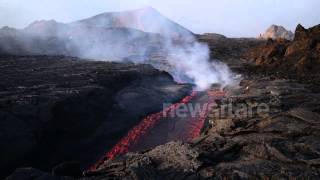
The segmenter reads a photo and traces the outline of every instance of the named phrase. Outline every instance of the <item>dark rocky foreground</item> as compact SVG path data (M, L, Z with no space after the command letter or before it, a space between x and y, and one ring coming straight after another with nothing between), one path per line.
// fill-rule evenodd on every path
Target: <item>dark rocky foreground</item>
M316 179L320 177L319 161L320 155L319 136L320 100L319 87L309 84L302 83L295 80L271 78L263 73L244 74L239 87L227 89L229 96L217 101L218 105L207 119L207 125L204 130L202 136L189 143L171 142L140 153L130 153L112 160L107 160L96 170L88 173L79 179L87 180L108 179L288 179L292 178L299 179ZM17 169L8 179L68 179L67 177L57 176L30 168ZM218 117L217 111L231 102L234 106L230 115L222 113ZM256 109L263 103L270 109L259 115ZM241 107L242 103L252 107L252 114Z
M12 172L15 168L32 166L49 172L52 167L69 160L69 164L60 166L66 166L79 167L75 172L80 172L79 166L83 169L94 163L126 133L130 128L136 124L147 114L160 111L164 102L174 102L179 100L190 93L192 86L176 84L168 73L157 70L148 65L139 65L81 60L74 58L59 56L0 56L0 120L0 164L1 176L5 176Z
M232 91L233 95L220 101L220 107L232 100L234 104L245 103L265 103L270 106L270 113L263 116L254 115L247 117L232 118L227 116L209 118L210 125L202 137L189 144L174 142L161 146L141 154L130 154L115 161L105 162L104 166L93 175L85 179L105 179L113 177L139 179L157 179L161 178L174 179L204 179L209 178L221 179L225 178L230 179L279 179L283 178L314 179L319 178L319 122L319 111L320 105L319 100L320 96L318 91L312 91L305 85L286 80L276 80L256 78L251 78L244 80L240 88Z

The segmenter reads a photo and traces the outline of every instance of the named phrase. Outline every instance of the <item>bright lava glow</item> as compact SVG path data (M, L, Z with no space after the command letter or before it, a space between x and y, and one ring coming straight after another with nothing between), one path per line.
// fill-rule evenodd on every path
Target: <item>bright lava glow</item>
M138 142L140 138L147 134L159 121L163 118L164 114L168 114L173 111L177 109L180 105L189 103L191 99L197 95L197 94L194 90L191 94L185 97L179 102L172 105L160 112L152 114L146 117L137 125L130 130L125 137L124 137L99 161L94 166L89 169L89 171L97 169L101 165L103 164L105 160L113 159L115 157L129 152L130 147ZM209 113L209 110L206 110L203 115L198 116L200 117L195 118L192 124L190 124L189 130L186 136L187 141L190 141L195 138L199 136L201 133L202 128L207 117ZM225 96L225 92L215 91L208 91L207 93L209 97L208 99L208 103L214 103L216 98Z
M131 129L126 136L119 141L98 163L92 168L89 168L93 170L100 166L106 159L113 159L115 156L127 153L129 150L130 146L134 145L140 138L146 134L149 130L153 128L158 121L162 119L164 114L167 113L167 114L174 110L182 104L187 103L195 96L196 96L196 92L194 91L188 96L184 97L181 101L170 106L160 112L152 114L143 119L140 123Z

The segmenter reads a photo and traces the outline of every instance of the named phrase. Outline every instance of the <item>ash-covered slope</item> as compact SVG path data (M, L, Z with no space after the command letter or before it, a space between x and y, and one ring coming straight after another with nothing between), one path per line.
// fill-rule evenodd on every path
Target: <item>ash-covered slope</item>
M12 172L15 168L32 166L43 170L47 170L64 161L78 161L84 169L95 162L110 148L146 115L155 112L161 111L164 102L174 102L179 100L190 93L191 89L189 85L177 85L168 73L157 70L148 65L135 65L131 63L116 63L80 60L79 59L60 56L0 56L0 120L0 145L1 149L0 158L0 173L2 177Z
M84 26L72 26L55 22L56 21L40 21L34 23L22 30L5 27L0 30L0 51L2 54L21 55L62 55L89 58L104 59L108 58L114 61L118 61L124 58L136 55L143 56L154 51L156 46L161 49L163 40L159 35L152 34L133 29L116 27L114 28L107 28Z
M64 24L53 20L44 20L36 21L32 23L24 29L17 29L6 27L0 29L0 51L2 54L23 55L61 55L82 57L89 58L106 58L114 60L121 60L132 56L139 57L149 57L151 53L156 53L162 50L165 43L174 39L179 39L184 41L191 40L193 36L192 32L163 16L159 12L152 8L145 8L137 10L112 13L104 13L87 19L81 20L71 23Z
M57 54L61 55L74 54L71 52L76 50L72 47L69 47L69 43L68 39L64 38L51 34L32 33L25 30L16 29L7 27L0 28L0 54L23 55L36 55L40 54L49 55L53 54L57 55Z

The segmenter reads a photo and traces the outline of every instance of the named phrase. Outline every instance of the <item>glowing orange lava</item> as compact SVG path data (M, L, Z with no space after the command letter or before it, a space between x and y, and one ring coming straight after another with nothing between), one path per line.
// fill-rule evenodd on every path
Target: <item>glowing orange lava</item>
M125 137L124 137L108 152L106 154L95 166L89 169L93 170L99 167L104 161L108 159L112 159L116 156L127 153L131 149L129 149L132 145L136 144L141 137L145 135L163 118L165 114L168 114L173 111L177 109L180 105L188 103L192 98L196 96L197 93L194 90L190 95L185 97L181 101L170 106L166 108L162 111L157 113L152 114L146 117L137 125L130 130ZM194 119L189 126L187 134L185 140L190 141L200 135L206 119L210 111L210 108L207 108L203 111L201 111L198 117L194 117ZM207 93L209 98L208 99L207 104L214 103L217 98L226 96L225 92L219 91L208 91Z
M215 104L216 99L219 98L226 96L226 93L223 91L210 90L207 92L208 98L208 100L206 104L206 108L205 108L199 113L199 117L194 119L190 125L189 129L187 133L188 134L186 138L187 138L187 141L190 141L197 137L201 136L200 135L206 119L207 118L209 114L211 109L209 105Z
M188 103L196 94L195 90L190 95L185 97L181 101L170 106L160 112L152 114L143 119L140 123L131 129L124 138L122 138L108 153L107 151L106 155L93 167L89 169L95 169L101 165L105 159L113 159L115 156L127 153L128 152L130 147L134 144L151 129L153 128L158 121L162 119L164 114L168 114L172 111L176 109L179 105Z

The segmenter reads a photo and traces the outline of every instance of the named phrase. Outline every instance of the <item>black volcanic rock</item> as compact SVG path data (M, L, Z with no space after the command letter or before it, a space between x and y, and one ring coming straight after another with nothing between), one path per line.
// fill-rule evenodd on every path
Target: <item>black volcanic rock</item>
M225 111L232 101L234 114L226 113L207 117L207 125L201 136L190 143L172 142L138 153L129 153L111 160L106 160L95 170L84 174L83 180L124 179L267 179L319 179L320 175L319 160L320 156L318 152L320 147L319 138L320 99L319 86L313 86L292 80L276 79L247 71L239 87L227 89L230 96L216 100L218 106L211 111L216 114L222 107ZM255 108L243 114L235 114L239 112L244 112L244 104L248 105L268 107L263 113ZM248 66L241 66L245 70Z
M55 176L66 176L70 177L79 178L82 176L82 172L80 163L74 162L65 162L55 166L52 170L52 174Z
M0 101L0 150L0 167L2 176L8 174L15 168L30 166L49 171L53 166L66 161L79 161L82 168L86 168L97 160L122 137L125 133L149 113L161 111L164 102L175 102L191 92L190 85L177 85L168 73L156 70L149 65L135 65L131 63L126 64L81 60L74 58L59 56L0 56L0 92L1 96Z
M298 40L297 41L307 37L307 30L300 24L298 24L295 31L295 35L294 40Z
M42 180L73 180L74 178L62 176L55 176L51 174L41 171L37 169L31 168L20 168L16 170L15 170L13 174L7 177L5 180Z

